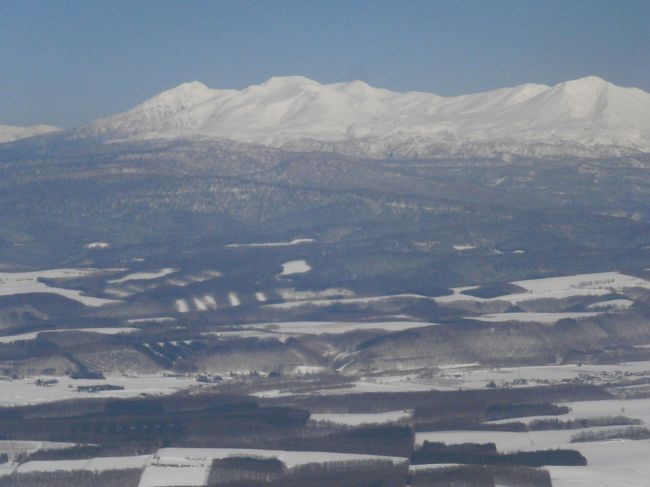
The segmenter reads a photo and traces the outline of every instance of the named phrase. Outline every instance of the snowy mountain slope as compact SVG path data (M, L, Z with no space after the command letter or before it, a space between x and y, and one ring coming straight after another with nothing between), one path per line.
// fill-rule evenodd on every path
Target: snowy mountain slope
M529 84L482 93L450 97L418 92L399 93L372 87L363 82L321 84L302 76L270 78L267 82L240 90L211 89L198 82L187 83L162 93L126 112L96 121L79 129L77 135L102 135L114 139L145 139L196 136L218 137L262 144L293 150L324 150L360 156L403 156L458 155L508 153L532 155L572 154L589 156L634 151L650 152L650 94L635 88L622 88L596 77L588 77L551 86Z
M35 136L57 131L61 130L60 128L48 125L38 125L23 127L0 125L0 143L10 142L21 139Z

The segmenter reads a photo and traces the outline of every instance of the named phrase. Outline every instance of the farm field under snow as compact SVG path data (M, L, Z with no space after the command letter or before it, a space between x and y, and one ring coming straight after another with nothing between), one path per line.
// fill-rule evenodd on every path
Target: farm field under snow
M289 310L305 307L326 307L336 305L364 305L394 300L434 301L440 305L459 303L464 301L477 302L505 301L515 305L524 301L544 299L555 299L559 300L575 296L606 296L633 288L650 289L650 281L614 271L518 281L511 283L522 288L523 292L484 298L465 294L466 291L479 289L480 285L451 288L452 294L443 296L428 296L417 294L401 294L377 296L356 296L348 294L312 295L304 291L280 292L285 302L266 304L268 308ZM570 318L577 319L591 317L607 312L622 310L628 308L633 304L632 300L619 298L605 298L602 302L590 304L588 310L565 312L516 312L488 313L477 316L469 316L465 319L489 322L504 322L508 321L531 322L552 324L562 319Z
M587 460L587 466L544 467L551 472L554 487L577 487L598 485L612 487L638 487L645 485L650 475L650 443L646 440L619 440L578 443L571 443L570 438L577 430L560 430L554 431L510 432L484 431L456 431L424 433L416 433L416 445L426 440L453 444L469 442L478 443L495 443L499 451L525 451L551 449L571 449L579 451ZM589 432L617 428L615 427L604 427L602 428L588 428Z
M650 361L639 361L616 364L571 364L536 366L492 368L486 368L477 364L458 364L442 367L423 376L416 373L374 376L365 376L355 381L352 387L318 390L320 394L363 393L370 392L410 392L436 390L479 389L485 388L488 383L494 382L497 387L527 387L541 385L557 384L576 381L583 383L602 385L618 380L635 379L650 377Z
M513 421L519 421L525 423L540 419L555 418L563 420L586 418L592 418L608 416L618 416L623 415L628 417L642 420L645 424L650 425L650 398L643 398L639 399L618 399L561 403L560 405L570 407L570 412L559 416L532 416L493 421L491 422L496 424Z
M0 380L0 388L2 392L0 399L0 406L11 406L42 403L68 399L74 399L94 397L111 397L122 398L139 396L143 394L156 395L171 394L178 391L200 386L193 377L137 376L130 377L117 375L107 375L105 380L80 379L75 380L65 376L57 377L58 383L50 386L40 386L35 383L38 377L34 377L12 380ZM124 390L118 390L95 392L81 392L77 391L77 386L103 385L107 384L124 387ZM48 375L41 379L52 379Z
M518 432L482 431L441 431L416 434L416 443L420 444L424 441L439 441L449 444L468 442L484 443L493 442L500 451L532 450L543 449L573 449L579 451L587 460L587 466L556 466L544 467L550 472L554 487L580 487L595 486L638 487L647 484L647 480L650 476L650 442L646 440L616 440L570 443L571 436L579 431L598 431L621 428L614 426L609 427L591 427L584 429ZM570 413L557 416L545 416L514 418L492 422L499 423L518 421L526 423L537 419L554 418L561 420L615 416L624 416L642 421L643 426L650 426L650 399L622 399L574 402L560 404L570 407Z
M164 448L152 455L117 457L102 457L78 460L29 461L20 465L11 464L5 473L10 473L14 468L17 473L52 472L57 471L92 471L99 472L109 470L144 469L138 487L193 486L207 486L209 472L214 460L232 457L262 459L277 459L286 465L289 469L309 463L319 463L374 460L378 459L389 460L395 464L408 463L408 458L371 455L322 452L224 448Z
M98 269L53 269L48 270L29 272L18 272L12 273L0 272L0 296L34 293L44 293L57 294L82 303L88 306L100 306L118 301L84 295L81 291L51 286L39 281L39 278L74 278L81 277L100 272Z
M524 292L513 294L507 294L489 298L483 298L462 293L462 292L480 288L477 286L467 286L452 289L453 294L434 298L436 302L443 304L458 301L474 301L478 302L491 301L507 301L513 304L534 299L561 299L573 296L592 296L605 295L636 287L650 289L650 281L618 272L604 272L600 273L580 274L575 275L516 281L511 283L522 288Z
M146 466L142 475L139 487L194 486L202 486L207 485L208 476L213 460L234 457L240 458L244 457L260 459L278 459L290 469L297 466L312 463L320 463L382 459L389 460L396 464L408 462L408 458L370 455L337 453L301 451L266 450L225 448L163 448L156 453Z

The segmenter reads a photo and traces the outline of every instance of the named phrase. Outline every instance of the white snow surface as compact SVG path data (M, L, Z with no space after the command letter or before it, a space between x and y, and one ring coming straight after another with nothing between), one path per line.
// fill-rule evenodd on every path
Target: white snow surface
M163 448L157 452L145 468L138 487L196 486L206 485L212 461L231 457L242 458L270 459L275 458L282 462L289 468L309 463L322 463L348 461L383 459L391 461L396 464L408 462L408 458L355 454L296 451L268 450L225 448Z
M350 426L357 426L367 424L381 424L395 422L413 417L413 410L399 410L377 413L316 413L310 415L310 420L318 422L321 421Z
M66 376L57 376L58 383L48 387L43 387L36 384L37 378L49 379L53 376L38 376L12 380L0 379L0 406L5 407L49 402L70 399L77 399L86 397L109 397L126 398L146 395L153 396L171 394L180 390L187 390L194 387L200 387L196 382L194 377L185 376L181 377L167 377L159 375L142 375L136 376L114 375L106 374L106 380L80 379L76 380ZM103 384L110 384L124 387L124 390L103 391L94 393L77 391L77 386L100 385Z
M120 278L108 281L108 283L114 284L121 283L129 281L138 280L151 280L159 278L178 271L178 269L172 268L165 268L160 270L146 271L134 272Z
M84 244L84 248L93 250L97 250L106 249L110 248L110 244L107 242L99 241L97 242L91 242L85 245Z
M354 292L348 289L342 288L330 288L322 290L313 291L307 290L298 290L291 288L281 288L276 290L276 291L284 301L295 300L310 300L337 297L345 297L349 298L354 296Z
M288 242L276 242L254 243L237 243L225 245L225 247L230 248L265 248L269 247L273 248L278 247L283 247L314 243L316 240L312 238L298 238L292 240Z
M390 322L328 322L304 321L302 322L288 322L266 323L246 325L242 329L252 329L270 331L283 334L300 334L309 335L332 334L339 334L346 333L357 330L383 330L392 332L428 326L437 326L437 323L423 322L392 321Z
M21 455L35 452L39 450L49 450L64 449L74 447L76 443L62 442L39 441L21 440L0 440L0 453L6 453L10 460L14 460Z
M154 460L166 461L200 459L220 459L232 457L267 458L277 458L289 468L310 463L319 463L362 460L369 460L382 459L389 460L396 464L407 462L408 458L400 457L373 455L310 451L296 451L228 448L175 448L163 448L156 453Z
M0 125L0 143L5 143L48 133L59 131L62 129L54 126L39 124L41 125L25 126L16 126Z
M594 76L590 76L549 86L538 84L527 84L480 93L446 97L424 92L396 92L373 87L361 81L325 84L300 76L274 77L263 83L242 89L212 89L199 82L185 83L159 94L126 112L100 119L78 129L77 136L100 135L112 140L193 137L215 137L267 145L292 150L323 150L374 157L400 156L425 157L436 153L440 156L457 155L498 155L509 161L512 154L533 155L569 154L591 156L650 150L650 94L638 88L621 87Z
M552 324L564 319L573 319L591 317L601 313L596 312L506 312L502 313L498 313L486 314L474 317L468 317L468 319L490 322L507 322L511 321L528 322Z
M0 272L0 296L34 293L46 293L57 294L80 302L88 306L100 306L118 301L84 295L81 291L64 288L53 287L39 281L39 278L71 278L84 276L99 272L99 269L52 269L50 270L28 272Z
M287 276L297 274L305 273L311 271L311 266L304 260L296 260L292 261L286 262L282 264L283 271L278 275L283 276Z
M477 442L495 442L498 449L506 451L557 448L577 450L587 458L588 466L548 466L544 468L550 472L554 487L585 487L590 486L615 487L636 487L648 484L650 473L650 441L619 440L576 443L570 443L570 434L579 430L555 430L553 431L511 432L500 432L456 431L421 433L416 433L416 444L425 440L449 443L458 443L466 440ZM520 421L527 423L536 419L554 417L561 420L622 415L632 418L640 419L646 427L650 422L650 399L619 399L565 403L571 410L568 414L557 416L545 416L513 418L493 422L498 423ZM595 431L620 428L612 427L586 428L591 431Z
M141 469L149 459L150 455L142 456L108 457L100 457L88 459L72 460L55 460L29 461L20 465L16 470L16 473L50 472L61 471L88 471L99 472L112 470L133 469Z
M636 287L650 289L650 281L616 271L608 272L582 274L516 281L511 283L524 289L526 291L513 294L508 294L491 298L482 298L462 293L468 290L475 289L479 286L468 286L451 289L454 294L432 298L439 303L449 303L459 301L473 301L478 302L495 301L508 301L514 304L524 301L535 299L562 299L574 296L602 296Z

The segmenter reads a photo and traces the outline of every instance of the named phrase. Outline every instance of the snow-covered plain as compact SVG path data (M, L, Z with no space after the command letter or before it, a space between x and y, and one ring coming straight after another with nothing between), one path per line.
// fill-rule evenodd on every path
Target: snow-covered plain
M141 375L137 376L107 375L105 380L98 380L84 379L74 380L66 376L57 377L58 383L47 387L37 385L36 381L40 377L30 377L12 380L0 380L0 389L2 393L0 397L0 406L11 406L42 403L68 399L77 399L87 397L114 397L123 398L143 395L163 395L200 386L196 382L194 377L183 376L179 377L173 377ZM103 391L94 393L77 391L77 386L100 385L105 384L123 386L124 390ZM40 379L51 379L51 376L44 376Z
M196 486L207 485L208 476L213 460L233 457L240 458L268 459L275 458L283 463L290 469L297 466L312 463L322 463L384 459L399 464L408 462L408 458L370 455L320 452L225 448L163 448L156 453L146 465L138 487Z
M38 280L40 278L72 278L81 277L97 273L102 271L96 269L54 269L50 270L27 272L0 272L0 296L34 293L44 293L57 294L82 303L88 306L100 306L118 301L108 299L89 296L85 295L81 291L50 286Z
M650 398L641 398L639 399L614 399L560 403L560 405L566 406L571 410L567 413L559 416L530 416L519 418L512 418L504 420L491 421L496 424L513 421L519 421L524 423L528 423L540 419L556 418L564 420L586 418L592 418L610 416L625 416L642 420L646 425L650 425Z
M386 459L396 464L407 462L407 458L401 457L345 453L310 451L297 451L229 448L163 448L156 453L155 460L196 459L219 459L231 457L270 458L277 458L289 468L310 463L320 463L344 461Z
M506 451L557 448L578 450L584 455L588 463L586 467L573 466L545 467L551 474L554 487L583 487L592 486L639 487L647 484L650 477L650 442L646 440L620 440L593 442L570 443L570 436L577 430L560 430L556 431L510 432L461 431L418 433L416 437L416 444L425 440L455 443L466 441L479 442L495 442L499 449ZM645 426L650 425L650 399L616 399L612 400L574 402L561 404L570 407L570 413L558 416L542 416L517 418L495 421L495 423L518 421L526 423L538 419L547 418L570 419L591 418L622 415L642 421ZM616 427L587 428L591 431L618 428Z
M467 442L485 443L494 442L499 450L506 451L548 449L575 449L587 458L587 466L556 466L544 467L550 472L554 487L586 487L591 486L614 487L638 487L647 485L650 477L650 442L646 440L618 440L571 443L570 438L577 430L557 430L551 431L513 432L487 431L445 431L416 434L416 444L420 444L424 441L441 441L448 444ZM650 425L650 399L617 399L613 400L587 401L563 403L571 409L569 413L558 416L542 416L517 418L495 421L495 423L519 421L527 423L534 420L544 418L557 418L561 420L613 416L624 416L642 421L645 426ZM617 426L610 427L586 428L590 431L617 429Z
M564 445L568 448L578 449L575 447L580 443L571 443L570 440L577 430L564 429L560 430L528 431L524 432L494 431L458 430L426 432L417 432L415 436L415 446L421 446L425 441L434 442L441 442L447 444L476 443L495 443L498 451L503 452L530 451L559 448L559 445ZM619 430L620 426L588 427L589 431Z
M415 92L400 93L372 87L361 81L324 84L299 76L273 77L264 83L241 89L211 89L199 82L186 83L164 92L126 112L92 122L76 131L76 136L103 135L111 139L149 139L197 136L225 138L274 146L292 150L327 150L360 156L384 157L388 154L415 157L438 155L502 155L505 160L511 160L511 154L539 155L564 154L599 156L637 150L650 151L650 94L636 88L620 87L593 76L552 85L528 84L481 93L451 97Z
M319 390L318 394L331 394L381 392L411 392L436 390L483 389L488 383L493 382L499 387L525 387L573 382L603 385L620 380L650 378L650 361L639 361L616 364L572 364L494 368L487 368L478 364L454 364L450 366L440 367L423 375L413 372L374 376L363 376L354 382L351 387Z
M526 291L514 294L508 294L490 298L482 298L462 293L466 291L475 289L479 286L468 286L451 289L454 294L432 298L440 304L462 301L484 302L489 301L506 301L513 304L534 299L561 299L576 296L600 296L623 291L630 288L639 288L650 289L650 281L618 272L608 272L584 274L516 281L511 283L522 288Z

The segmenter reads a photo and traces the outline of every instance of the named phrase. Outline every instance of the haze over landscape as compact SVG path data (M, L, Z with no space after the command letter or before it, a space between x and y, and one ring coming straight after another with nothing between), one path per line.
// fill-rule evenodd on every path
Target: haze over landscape
M640 1L417 2L163 1L92 3L0 0L0 222L0 487L190 487L526 487L643 486L650 475L650 187L650 6Z

